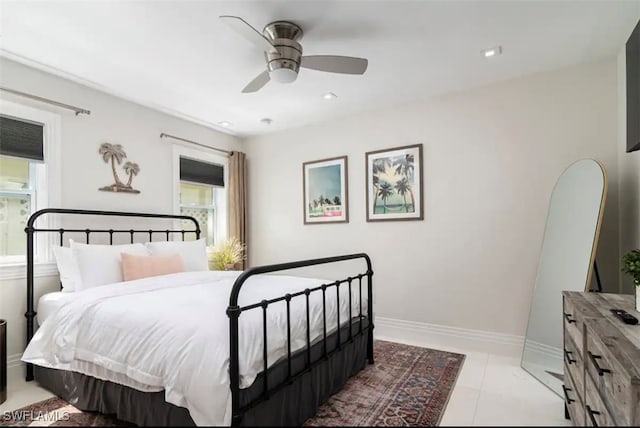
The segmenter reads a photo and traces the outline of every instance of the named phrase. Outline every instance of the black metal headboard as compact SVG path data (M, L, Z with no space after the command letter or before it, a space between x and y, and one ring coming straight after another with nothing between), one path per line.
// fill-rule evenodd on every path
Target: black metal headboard
M131 243L134 243L134 234L148 234L148 240L152 242L154 234L163 234L166 240L170 240L173 234L179 234L184 241L186 234L195 234L196 240L200 238L201 229L198 222L194 217L179 215L123 212L49 208L37 211L29 217L25 230L27 237L27 309L25 314L27 325L26 337L28 345L34 334L34 319L37 314L34 308L34 238L36 233L58 233L60 237L60 245L63 245L65 233L84 233L86 237L86 243L90 243L90 234L109 234L109 245L113 244L114 234L129 234ZM194 229L137 229L129 228L107 229L75 228L71 229L59 228L36 228L34 224L38 218L46 214L69 215L82 215L116 217L128 217L154 219L181 220L193 221ZM26 381L33 380L33 368L32 364L27 364Z

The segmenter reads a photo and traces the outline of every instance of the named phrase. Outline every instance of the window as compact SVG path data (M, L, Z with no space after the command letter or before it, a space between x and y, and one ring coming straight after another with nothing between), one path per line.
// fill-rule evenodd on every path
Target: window
M0 263L3 267L0 275L1 279L19 278L24 276L24 267L26 260L26 236L24 230L29 216L38 209L59 205L59 142L60 118L56 114L0 99ZM35 244L36 275L51 273L49 268L37 266L52 261L50 245L53 241L53 235L37 234ZM39 227L55 227L53 219L42 218L38 223Z
M215 198L216 187L210 185L191 182L180 180L180 214L194 217L198 220L201 230L201 237L207 238L207 245L213 245L215 233L215 217L216 213ZM188 227L191 222L185 221L183 226ZM191 235L185 238L191 238Z
M227 237L227 191L225 187L228 163L228 158L198 150L191 149L181 146L174 146L174 165L177 171L174 175L177 182L176 212L182 215L187 215L196 218L200 225L201 231L201 238L206 238L207 245L212 245ZM194 234L185 235L185 239L195 239ZM183 226L190 227L192 222L185 221Z
M5 262L14 261L21 261L26 253L26 243L24 230L28 218L32 212L32 207L36 206L35 201L38 165L25 159L0 157L0 256Z

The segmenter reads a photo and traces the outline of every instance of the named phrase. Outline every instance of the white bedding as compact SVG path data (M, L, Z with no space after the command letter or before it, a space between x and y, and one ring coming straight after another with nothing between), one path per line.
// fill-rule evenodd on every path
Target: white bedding
M45 320L23 354L23 361L47 367L70 370L109 380L109 373L119 374L120 383L146 391L164 389L166 401L186 408L197 425L226 425L230 424L229 353L229 325L226 313L231 288L239 272L206 271L202 272L187 272L96 287L78 293ZM255 309L241 314L239 339L241 387L249 387L262 370L262 309ZM260 275L249 279L242 288L239 305L243 306L321 285L322 280L288 276ZM268 364L272 365L286 354L286 307L284 301L268 306ZM302 349L306 344L306 309L304 295L291 301L291 333L293 350ZM322 292L314 292L310 297L311 341L322 336ZM336 292L333 286L326 294L327 329L331 331L336 329ZM343 323L348 317L348 288L345 283L340 289L340 318ZM358 287L352 287L352 310L354 315L359 312ZM366 308L366 288L363 286L363 308Z
M63 292L60 291L54 292L43 294L38 301L37 310L37 317L38 325L42 325L49 316L54 313L67 301L72 300L75 296L75 294L70 292Z
M105 368L87 361L75 360L72 364L73 370L82 373L87 374L100 379L106 380L147 392L154 392L161 391L162 387L146 385L130 378L125 374L114 372ZM46 319L53 314L67 302L82 294L74 292L63 292L53 292L42 295L38 301L37 312L38 325L42 325Z

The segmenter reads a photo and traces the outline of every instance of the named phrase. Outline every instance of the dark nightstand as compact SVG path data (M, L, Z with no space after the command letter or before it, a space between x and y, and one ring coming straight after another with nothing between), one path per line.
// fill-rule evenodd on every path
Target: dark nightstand
M6 324L6 320L0 320L0 404L4 403L7 398L7 343Z

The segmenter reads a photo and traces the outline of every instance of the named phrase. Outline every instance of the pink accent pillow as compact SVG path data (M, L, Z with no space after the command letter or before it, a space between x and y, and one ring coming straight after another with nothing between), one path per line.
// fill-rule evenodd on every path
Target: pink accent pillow
M143 278L169 274L175 273L184 272L184 267L182 258L179 254L175 254L164 256L145 256L121 253L121 257L123 276L124 281L130 281Z

